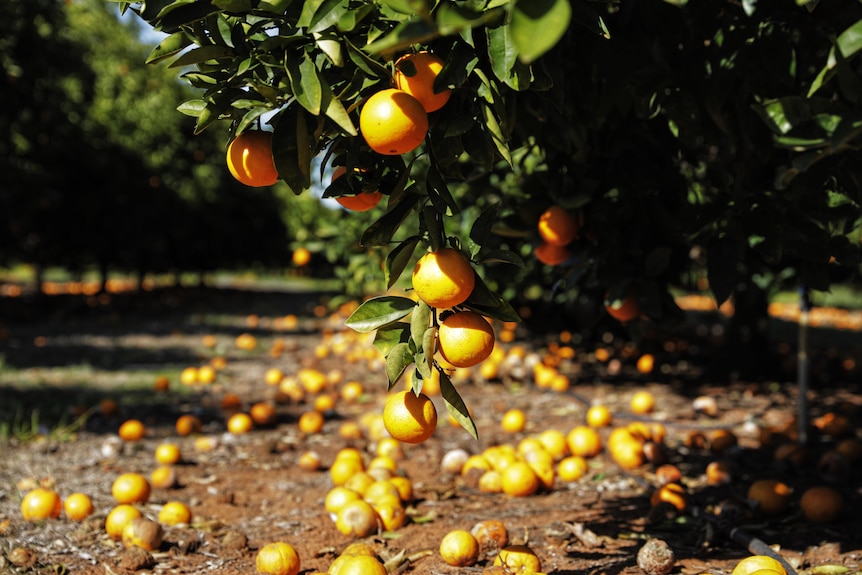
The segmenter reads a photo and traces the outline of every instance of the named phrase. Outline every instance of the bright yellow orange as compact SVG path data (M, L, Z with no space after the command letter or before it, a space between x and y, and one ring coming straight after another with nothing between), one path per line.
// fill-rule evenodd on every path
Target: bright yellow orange
M136 419L131 419L122 423L118 431L119 436L123 441L130 442L134 442L142 439L145 433L145 428L142 422Z
M639 372L643 374L648 374L652 372L654 365L654 356L651 354L645 354L637 359L636 367Z
M501 476L503 492L507 495L517 497L529 496L535 493L540 487L540 482L539 478L535 472L526 462L520 461L515 461L502 470Z
M479 545L477 540L469 531L463 530L452 530L446 534L440 542L439 551L441 558L449 565L460 567L473 566L479 558Z
M292 257L292 261L295 266L299 267L303 267L309 264L311 260L311 253L306 247L300 247L293 251Z
M112 495L119 504L127 504L145 502L149 499L150 493L150 485L147 479L142 475L138 473L128 472L120 475L115 479L112 485Z
M273 186L279 179L272 152L272 133L258 130L253 130L241 134L234 138L228 146L226 159L229 172L240 182L251 187Z
M294 547L287 543L283 542L272 542L265 545L259 549L255 559L255 565L257 572L266 575L297 575L301 567L301 563L299 555Z
M127 523L136 518L142 517L142 512L130 504L121 504L112 508L108 514L105 521L105 530L111 539L119 541L122 537L123 530Z
M605 306L607 313L622 323L630 321L641 315L640 309L636 299L635 293L632 289L622 301L609 301L607 295L605 298Z
M177 482L177 475L175 469L169 465L160 465L151 472L149 480L151 487L158 489L169 489L176 486Z
M633 413L642 415L651 413L655 408L655 398L651 392L644 390L639 390L634 393L630 399L630 408Z
M477 313L470 311L459 311L448 316L442 321L438 330L438 345L440 354L449 364L462 368L471 367L487 359L492 353L495 343L495 333L490 323Z
M380 192L375 190L369 192L361 191L357 194L337 196L335 198L338 203L351 211L362 212L368 211L377 206L383 196ZM331 180L332 182L346 174L346 167L340 166L334 170Z
M543 241L536 246L534 253L537 259L544 264L550 266L556 266L561 264L571 257L571 252L564 246L556 245Z
M578 425L571 429L566 436L566 440L569 450L572 455L588 458L594 457L600 453L602 448L602 441L600 436L594 428L584 425Z
M201 431L202 423L198 417L190 414L186 414L178 417L175 426L177 433L182 436L186 436L193 433L197 433Z
M501 428L508 433L518 433L524 430L526 423L526 416L522 410L514 408L505 412L501 420Z
M766 569L777 572L782 575L786 575L786 570L780 561L765 555L754 555L742 559L734 568L731 575L752 575L754 572Z
M364 393L364 386L359 381L349 381L344 383L340 392L341 398L348 403L354 403L360 400Z
M541 564L539 559L533 550L526 545L510 545L500 550L499 554L495 558L493 564L499 566L506 566L511 573L537 573L541 572Z
M182 456L179 446L173 443L163 443L158 445L155 451L154 455L157 462L163 465L170 465L180 463Z
M302 414L299 419L298 424L300 431L307 434L314 434L318 433L323 429L324 423L324 417L322 413L315 410L307 411Z
M355 554L351 555L342 554L333 562L328 571L328 575L388 575L386 568L376 556Z
M401 57L396 61L394 78L396 87L401 90L410 94L420 102L427 113L433 112L443 107L448 101L451 95L451 90L446 88L438 92L434 90L434 82L444 65L443 59L428 52L424 51L414 54L408 54Z
M379 525L379 519L375 510L370 504L361 499L346 503L338 512L336 522L336 528L343 534L359 538L366 537L371 535L377 532Z
M253 421L250 415L243 412L232 414L228 419L227 424L227 429L229 433L236 435L244 434L249 432L253 429L254 425Z
M597 404L598 405L593 405L587 410L586 417L586 422L590 427L597 428L601 428L606 427L612 423L613 417L609 408L605 405Z
M190 366L183 369L180 374L180 381L185 385L191 386L196 384L198 380L197 375L197 368L193 366Z
M415 444L426 440L433 434L437 424L437 413L434 404L427 395L421 393L417 396L412 391L405 390L398 392L393 392L387 399L384 407L383 416L384 426L392 438L406 443Z
M361 495L357 492L349 488L342 485L337 485L330 489L327 493L324 499L324 508L331 514L336 515L347 503L361 499Z
M21 512L24 519L28 521L37 521L52 518L57 518L61 514L63 507L61 498L54 490L40 487L37 487L28 492L23 498L21 504Z
M460 304L467 300L475 285L475 273L468 259L459 251L453 248L444 247L435 252L429 252L422 256L417 262L412 273L412 285L416 295L431 307L438 308L449 308Z
M64 510L67 517L74 521L81 521L91 515L94 511L94 507L91 498L87 495L83 493L73 493L66 498L64 502Z
M584 458L580 456L576 456L572 455L564 458L557 464L557 475L562 481L569 482L576 481L585 475L588 468L588 464Z
M555 205L548 208L541 214L538 225L538 231L543 240L549 244L557 246L564 246L568 244L576 238L580 227L577 218L570 214L565 208Z
M384 155L401 155L415 150L424 140L429 126L427 114L419 101L408 93L391 88L378 91L366 100L360 112L360 131L368 146L377 153Z
M190 524L192 519L192 513L190 509L185 503L178 501L169 501L163 505L158 515L158 520L162 525L171 526L183 524Z

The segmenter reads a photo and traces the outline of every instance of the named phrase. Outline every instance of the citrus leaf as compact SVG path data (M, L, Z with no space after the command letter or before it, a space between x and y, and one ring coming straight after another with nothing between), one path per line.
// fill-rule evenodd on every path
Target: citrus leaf
M477 263L485 264L490 263L507 263L523 269L525 266L523 259L516 253L510 250L494 249L492 250L480 250L476 255L477 259Z
M384 357L388 356L395 345L402 343L406 344L409 338L410 328L410 324L403 322L394 322L392 324L379 328L376 333L372 344Z
M427 173L426 187L429 198L438 212L450 216L460 213L460 209L452 196L444 179L440 173L432 163L428 168Z
M445 402L449 414L457 421L459 425L469 433L474 439L478 441L478 432L466 405L444 370L438 368L440 376L440 384L441 394Z
M339 67L343 67L344 63L344 58L341 44L337 35L331 32L318 32L312 35L317 46L327 57L334 66Z
M843 575L850 572L850 568L842 565L817 565L808 570L808 575Z
M415 343L424 343L424 337L431 324L432 314L431 308L420 299L416 304L411 317L411 336Z
M416 246L420 240L419 236L412 236L404 240L391 250L387 256L384 263L384 273L387 289L391 288L399 278L411 259Z
M414 371L414 377L417 373L421 379L430 378L431 374L430 367L432 358L427 356L424 347L414 352L413 361L416 367Z
M423 44L436 37L438 33L435 27L425 19L412 19L400 23L388 34L379 40L373 42L364 48L368 53L383 53L387 54L408 48L414 44Z
M301 58L292 57L293 52L288 54L287 70L292 93L301 106L317 117L320 113L323 96L323 91L317 68L306 51Z
M475 278L475 285L468 299L462 305L472 311L501 321L512 322L519 322L520 318L517 313L509 304L505 299L491 291L479 275L474 272Z
M177 32L165 38L156 48L155 47L144 62L148 64L158 62L179 52L193 43L184 32Z
M512 11L511 28L512 40L516 46L521 60L528 63L533 61L552 48L562 37L569 25L572 10L569 0L519 0Z
M297 106L292 106L280 114L276 123L272 141L273 157L279 176L290 188L297 195L310 186L310 155L307 127L303 110Z
M479 12L475 12L465 7L458 6L451 3L440 3L435 13L436 24L441 35L446 36L454 35L462 30L467 29L474 28L498 19L504 16L504 12L503 8L488 9Z
M440 213L432 206L424 206L421 215L421 221L428 233L428 240L431 246L431 251L437 251L442 247L445 241L444 233L444 229Z
M233 52L230 48L221 46L210 45L197 48L184 53L174 60L168 67L171 68L187 66L202 63L211 60L232 56Z
M189 100L176 107L178 111L188 116L195 117L199 117L206 107L206 101L199 99L195 99Z
M849 59L859 51L862 50L862 18L841 33L836 40L834 45L830 51L826 64L812 83L807 96L810 97L834 76L836 67L839 62L839 58L836 52L836 47L844 59Z
M483 246L487 241L490 236L494 224L497 220L501 203L497 202L487 206L472 225L469 236L472 241L478 246Z
M484 106L485 114L485 122L491 135L491 139L502 159L506 161L509 166L513 168L513 163L506 139L503 135L500 125L490 105Z
M413 363L413 355L407 343L400 343L393 346L386 358L385 368L388 380L388 388L391 390L394 385L404 372L407 367Z
M422 375L431 378L431 369L433 365L433 358L435 353L437 334L437 330L436 326L432 326L426 329L422 337L422 344L423 354L425 361L422 365L423 368L428 368L422 370ZM420 364L417 360L417 366Z
M380 296L367 300L358 306L345 321L345 325L360 333L368 333L398 320L408 315L415 308L416 303L409 298L398 296Z
M419 201L420 197L417 193L406 192L402 198L387 210L381 217L365 230L360 240L360 245L364 246L375 245L385 245L390 242L394 233L404 220L407 215L416 205Z

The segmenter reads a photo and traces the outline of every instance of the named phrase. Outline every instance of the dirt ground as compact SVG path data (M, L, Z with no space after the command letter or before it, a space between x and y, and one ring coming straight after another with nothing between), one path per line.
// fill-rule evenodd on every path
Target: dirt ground
M326 571L342 549L355 540L339 532L322 504L332 484L327 468L342 447L357 447L371 460L377 447L366 426L362 439L342 439L340 425L350 419L364 426L385 400L385 376L378 362L352 361L348 350L371 349L370 343L344 331L340 319L314 316L317 296L217 292L150 295L150 301L99 301L80 299L36 305L4 302L0 326L0 356L22 384L0 379L0 416L60 404L66 411L96 407L103 398L118 402L118 413L105 415L92 408L82 428L0 445L0 573L122 574L131 572L253 574L256 549L271 541L287 541L299 551L303 572ZM826 455L847 434L858 437L862 402L859 384L840 371L815 381L807 397L812 420L830 412L845 418L851 424L835 435L812 428L809 444L793 456L777 448L780 429L792 436L798 401L793 370L764 381L712 380L696 361L704 342L688 336L662 342L651 374L637 372L638 347L608 335L597 343L561 342L557 333L540 337L517 331L517 338L502 348L523 347L527 357L541 357L562 344L575 352L558 367L573 383L566 392L541 389L532 383L525 361L510 360L494 378L480 377L476 370L455 382L477 423L479 441L448 421L441 397L434 397L441 418L435 435L425 443L405 446L399 472L411 479L415 493L404 527L366 538L392 573L478 573L492 564L495 551L488 551L474 567L450 567L438 555L439 542L450 529L470 529L480 520L497 519L505 523L511 543L528 544L540 558L543 572L558 574L641 574L636 555L647 539L667 541L677 557L672 572L728 574L736 563L764 543L799 572L835 574L860 571L862 540L860 461ZM565 432L582 423L589 404L601 402L614 411L613 426L600 431L605 440L613 428L644 419L665 424L664 456L681 471L689 506L683 511L649 502L660 481L654 462L626 472L604 451L592 459L585 477L524 498L482 493L473 478L445 472L441 464L444 454L459 447L474 455L493 445L518 442L550 428ZM102 522L114 504L110 486L120 472L152 473L156 446L165 441L177 442L183 452L176 489L155 489L142 511L154 518L165 501L187 502L195 516L191 525L167 528L164 541L149 565L106 536ZM333 392L345 381L361 381L367 393L356 403L337 401L320 434L301 434L297 422L314 397L288 402L263 380L270 366L292 375L307 366L331 376ZM26 487L39 483L53 484L62 497L78 491L91 495L97 512L81 524L65 518L29 523L21 518L20 501ZM260 400L275 404L279 422L243 435L228 435L221 401L227 392L238 395L243 409ZM813 524L800 514L799 497L808 486L831 484L845 496L845 511L835 523ZM779 478L795 490L789 511L766 517L746 500L746 489L755 479ZM206 364L216 355L228 360L213 384L189 388L175 380L179 369ZM195 449L195 437L178 437L173 424L181 413L195 413L205 422L201 436L213 438L217 447L206 452ZM706 464L717 459L732 461L736 470L730 484L714 486L705 481ZM138 443L121 443L115 434L122 420L135 417L147 423L148 435ZM657 399L657 409L647 417L631 414L628 401L635 389L649 389ZM173 374L170 391L160 393L124 385L124 380L151 381L158 372ZM500 428L501 417L511 407L525 411L526 430L511 435ZM708 442L715 429L731 430L739 443L720 452ZM299 468L299 455L314 450L322 458L320 470ZM245 331L258 338L255 351L237 350L234 338ZM696 409L695 398L712 397L718 408L715 416ZM217 339L215 348L204 347L201 338L209 333ZM55 382L54 370L65 370L64 382ZM708 439L702 446L693 441L697 431ZM289 314L298 316L296 326L283 321ZM12 549L27 549L24 562ZM825 355L848 358L834 349Z

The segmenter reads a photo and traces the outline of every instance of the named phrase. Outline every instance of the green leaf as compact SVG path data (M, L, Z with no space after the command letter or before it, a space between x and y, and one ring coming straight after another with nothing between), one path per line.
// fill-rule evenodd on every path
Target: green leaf
M414 358L409 345L406 343L400 343L393 346L386 358L385 367L389 384L388 387L391 389L404 372L406 368L414 362Z
M401 242L394 248L390 251L385 260L384 267L384 275L387 289L391 288L399 278L410 261L416 246L420 240L419 236L411 236Z
M171 33L178 31L180 27L194 23L218 12L217 8L208 0L177 0L166 5L156 1L155 6L163 6L151 21L155 30ZM147 21L151 19L144 17Z
M493 143L501 157L510 167L514 167L508 145L507 140L503 135L500 125L490 105L485 105L485 121Z
M373 340L373 346L385 357L389 355L391 350L398 344L407 343L410 336L410 324L403 322L395 322L378 329Z
M528 63L535 60L553 47L561 39L568 27L571 19L572 11L569 0L518 0L512 12L511 23L511 37L522 61Z
M494 74L501 82L508 82L512 71L518 59L518 55L517 48L513 40L510 27L507 25L503 25L496 27L487 29L488 47L488 54Z
M411 15L417 14L420 15L426 15L430 12L427 0L381 0L381 3L387 6L393 10L402 14Z
M317 68L307 52L303 52L299 62L292 52L288 54L288 61L287 70L293 95L301 106L317 117L320 113L323 96L323 92Z
M183 32L176 32L166 38L150 53L145 62L148 64L158 62L179 52L188 46L192 44L192 40Z
M195 117L199 117L206 107L206 101L199 99L192 100L188 100L177 107L178 111L188 116Z
M281 113L278 117L273 136L273 157L279 176L290 188L297 195L311 186L310 145L306 119L304 110L296 106L291 106Z
M267 107L261 106L249 110L242 118L238 124L236 130L239 134L247 129L263 115L271 110Z
M180 67L203 63L215 59L228 57L233 55L233 50L227 47L222 46L208 45L191 50L182 54L169 65L170 68Z
M491 291L479 274L475 274L475 284L473 290L465 303L461 305L475 312L501 321L510 322L520 322L520 317L507 301L497 294Z
M327 57L334 66L339 67L344 67L344 57L341 43L338 36L335 33L327 31L314 33L313 37L317 46Z
M437 251L444 245L445 239L444 229L440 212L433 207L427 205L423 207L421 215L421 222L427 231L428 241L431 247L431 251Z
M478 432L466 405L444 370L438 368L440 376L440 384L441 394L444 400L449 413L459 424L464 429L478 442Z
M860 19L842 32L838 37L828 56L826 64L812 83L808 93L809 98L834 76L836 67L839 62L839 57L836 52L836 48L840 51L840 55L845 59L849 59L862 49L862 19Z
M503 8L487 9L479 12L473 11L466 7L447 2L439 4L434 14L439 33L443 36L448 36L456 34L463 30L473 28L494 22L505 16Z
M449 191L448 186L440 173L432 163L428 168L427 173L426 187L430 201L438 212L450 216L460 213L460 209Z
M480 216L476 219L471 228L469 236L472 241L478 246L483 246L489 238L494 225L498 219L500 208L500 202L495 202L484 209Z
M251 0L212 0L213 4L225 12L234 13L248 12L252 10L254 6Z
M346 326L360 333L367 333L397 321L411 313L416 305L414 301L406 297L386 295L368 299L357 307L345 322Z
M424 377L430 378L432 374L431 370L433 366L433 360L436 348L437 327L433 326L425 330L420 341L422 346L421 353L416 355L416 360L417 368Z
M409 212L417 205L420 199L419 195L411 191L407 191L401 199L392 206L376 221L368 227L362 235L359 243L363 246L387 245L391 240L395 232L404 220Z
M411 318L411 337L417 345L422 343L426 332L431 327L432 311L428 305L420 299L417 303L413 311Z
M398 51L407 49L414 44L424 44L438 36L438 32L434 26L426 20L422 19L411 19L411 20L400 23L388 34L382 38L368 45L363 49L370 53L376 53L391 54Z
M481 264L496 263L504 263L514 265L520 268L524 268L525 265L522 258L516 253L509 250L495 249L490 250L480 250L476 255L476 261Z

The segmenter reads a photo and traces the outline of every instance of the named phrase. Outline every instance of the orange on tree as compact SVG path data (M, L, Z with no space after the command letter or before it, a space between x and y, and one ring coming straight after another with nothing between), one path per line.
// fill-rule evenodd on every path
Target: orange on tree
M292 257L292 261L295 266L299 267L303 267L309 264L311 260L311 253L306 247L300 247L293 251Z
M234 138L228 146L226 158L228 169L235 179L244 184L251 187L261 187L274 185L278 180L278 173L274 163L272 147L272 133L259 130L252 130L243 133Z
M385 403L383 414L383 420L385 428L392 438L406 443L415 444L426 440L433 434L437 424L437 413L433 401L426 395L421 392L418 396L410 390L404 390L390 394Z
M373 209L379 203L383 196L381 192L375 190L370 192L362 191L356 194L343 195L335 197L336 201L342 206L352 211L363 212ZM331 180L332 182L344 175L347 171L344 166L339 166L334 170Z
M493 351L495 342L495 333L489 322L479 314L471 311L458 311L446 317L441 323L438 330L438 348L443 359L453 366L464 368L473 366L487 359Z
M434 86L435 81L445 63L441 57L425 51L412 54L408 54L401 57L395 62L395 71L394 78L396 87L416 98L422 105L425 111L429 113L442 108L448 101L451 95L451 90L447 88L440 91L435 91Z
M479 558L479 543L473 534L465 530L452 530L445 535L440 542L439 551L441 558L449 565L459 567L473 566Z
M534 253L537 259L544 264L551 266L556 266L561 264L571 257L571 252L564 246L556 245L543 241L534 249Z
M83 493L74 493L66 497L63 506L66 516L73 521L81 521L91 515L94 511L94 507L91 498L87 495Z
M641 313L634 290L630 290L624 299L610 301L607 293L605 297L605 308L609 315L621 322L625 323L639 317Z
M445 247L435 251L426 253L417 262L414 267L411 278L412 286L417 296L432 308L448 308L459 305L468 299L475 285L475 273L468 259L459 251L453 248Z
M150 494L150 485L146 477L138 473L128 472L120 475L115 479L112 485L112 495L119 504L126 504L146 502L149 498Z
M24 519L28 521L37 521L46 519L59 517L62 511L63 507L61 498L54 490L41 487L37 487L26 493L21 502L21 512Z
M255 559L255 565L257 572L266 575L296 575L300 572L301 564L299 554L293 546L285 542L272 542L265 545L258 550Z
M540 236L546 243L557 246L564 246L572 242L578 235L580 225L577 219L564 208L558 205L553 205L545 210L540 216L538 224L538 231Z
M429 125L427 114L422 105L416 98L406 92L392 88L377 91L365 101L360 112L360 131L368 146L374 151L383 155L400 155L413 151L424 141Z

